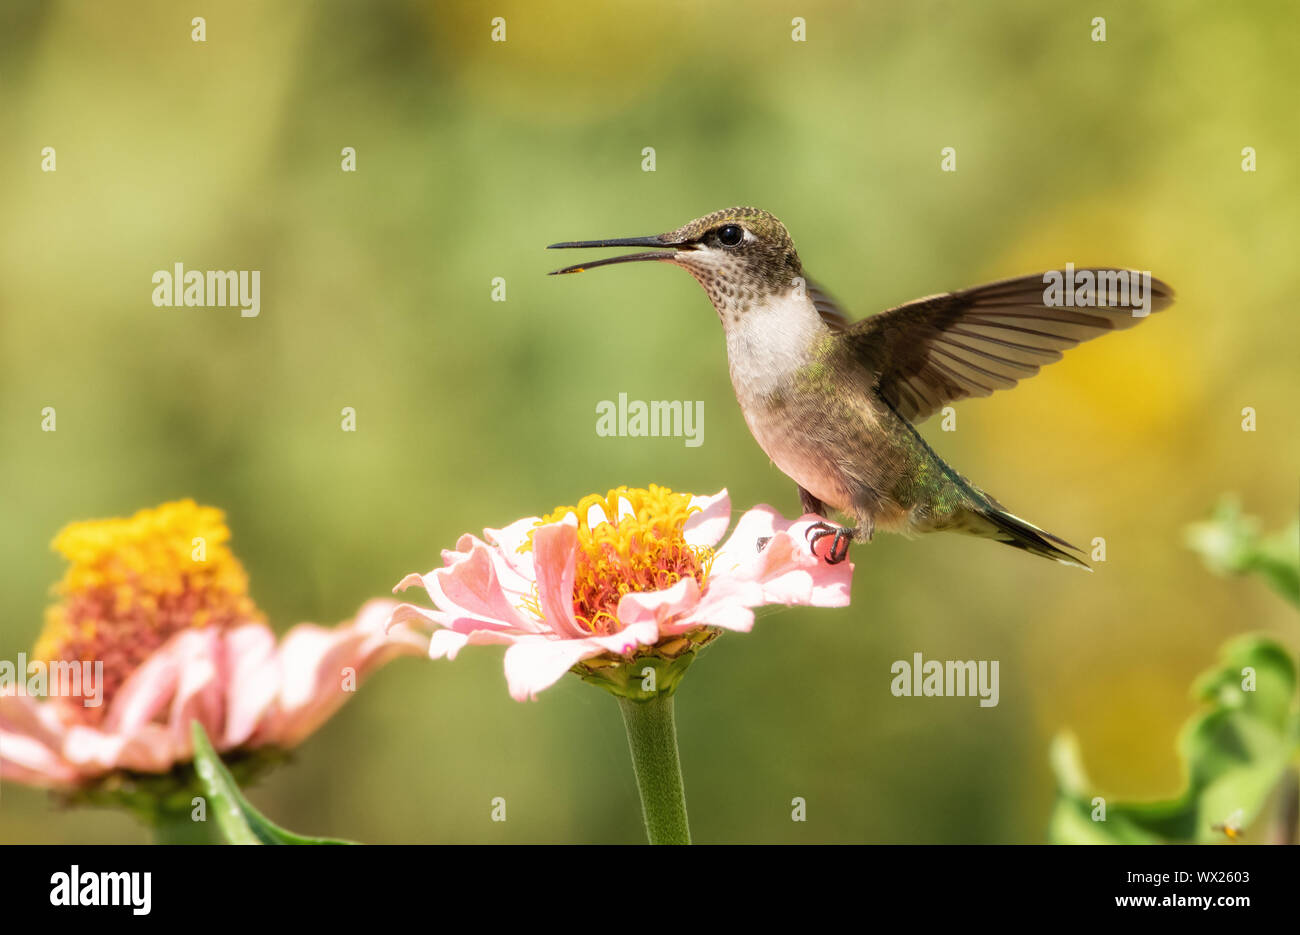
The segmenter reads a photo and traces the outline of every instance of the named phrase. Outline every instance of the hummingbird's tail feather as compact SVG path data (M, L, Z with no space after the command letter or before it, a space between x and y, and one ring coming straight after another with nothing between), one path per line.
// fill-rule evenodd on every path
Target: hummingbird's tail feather
M1035 526L1003 509L1000 505L988 498L988 504L984 506L973 506L968 510L959 530L980 537L993 539L1024 551L1068 565L1092 571L1082 558L1082 550L1068 542Z

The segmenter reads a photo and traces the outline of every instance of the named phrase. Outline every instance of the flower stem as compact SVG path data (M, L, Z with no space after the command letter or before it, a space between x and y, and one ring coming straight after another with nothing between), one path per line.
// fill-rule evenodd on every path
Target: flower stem
M190 810L186 808L173 810L160 810L152 823L155 844L176 845L212 844L217 842L214 837L211 822L197 822L192 820Z
M643 702L619 697L641 801L644 821L650 844L691 844L677 744L672 694L659 694Z

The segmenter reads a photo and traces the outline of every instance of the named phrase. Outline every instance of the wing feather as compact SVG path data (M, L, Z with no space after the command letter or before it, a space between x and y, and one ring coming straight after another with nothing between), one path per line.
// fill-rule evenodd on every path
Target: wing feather
M875 388L900 414L912 421L921 421L949 402L970 396L986 396L999 389L1009 388L1062 356L1062 351L1098 336L1137 325L1143 318L1133 313L1141 306L1136 300L1106 306L1066 307L1046 304L1046 274L1038 274L920 299L852 324L823 290L810 284L809 293L822 317L842 338L841 346L875 374ZM1148 296L1150 312L1160 311L1173 301L1173 291L1166 283L1152 277ZM1140 272L1107 268L1076 269L1075 274L1090 273L1098 283L1102 274L1140 276Z

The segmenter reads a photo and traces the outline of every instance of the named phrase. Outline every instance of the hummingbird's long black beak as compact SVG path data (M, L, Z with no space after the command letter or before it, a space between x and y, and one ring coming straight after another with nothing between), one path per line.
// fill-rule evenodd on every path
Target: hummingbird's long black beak
M562 242L549 245L548 249L630 247L651 247L660 249L675 250L684 246L682 243L670 240L668 235L663 234L651 236L613 239L592 241ZM588 269L621 263L669 259L675 254L660 252L642 252L596 260L571 266L554 271L548 275L556 275L581 272Z

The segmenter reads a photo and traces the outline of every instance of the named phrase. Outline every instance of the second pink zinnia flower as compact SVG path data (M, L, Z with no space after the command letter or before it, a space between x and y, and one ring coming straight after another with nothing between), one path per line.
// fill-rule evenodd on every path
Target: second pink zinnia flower
M30 664L8 685L0 678L0 779L70 791L115 790L188 764L194 757L191 722L198 721L219 751L232 757L289 750L303 741L341 706L364 676L399 655L423 653L424 639L406 630L385 631L395 600L369 601L352 620L333 628L300 623L278 640L247 593L247 574L227 544L230 534L221 511L185 500L143 510L129 518L72 523L57 536L53 545L70 562ZM57 687L65 681L75 684L75 693Z
M753 607L769 604L835 607L849 604L852 564L829 565L815 554L804 535L817 516L791 522L766 505L746 511L725 543L719 545L731 523L731 505L725 490L712 497L696 497L652 485L647 489L620 487L603 496L593 495L544 517L526 517L502 529L485 529L483 540L468 533L443 554L444 566L425 574L409 574L394 590L423 584L436 610L403 603L393 612L392 621L435 626L428 651L432 658L453 658L465 644L506 644L505 670L511 696L518 700L530 700L572 668L584 676L616 684L641 668L624 664L641 660L686 660L721 630L748 631L754 623Z

